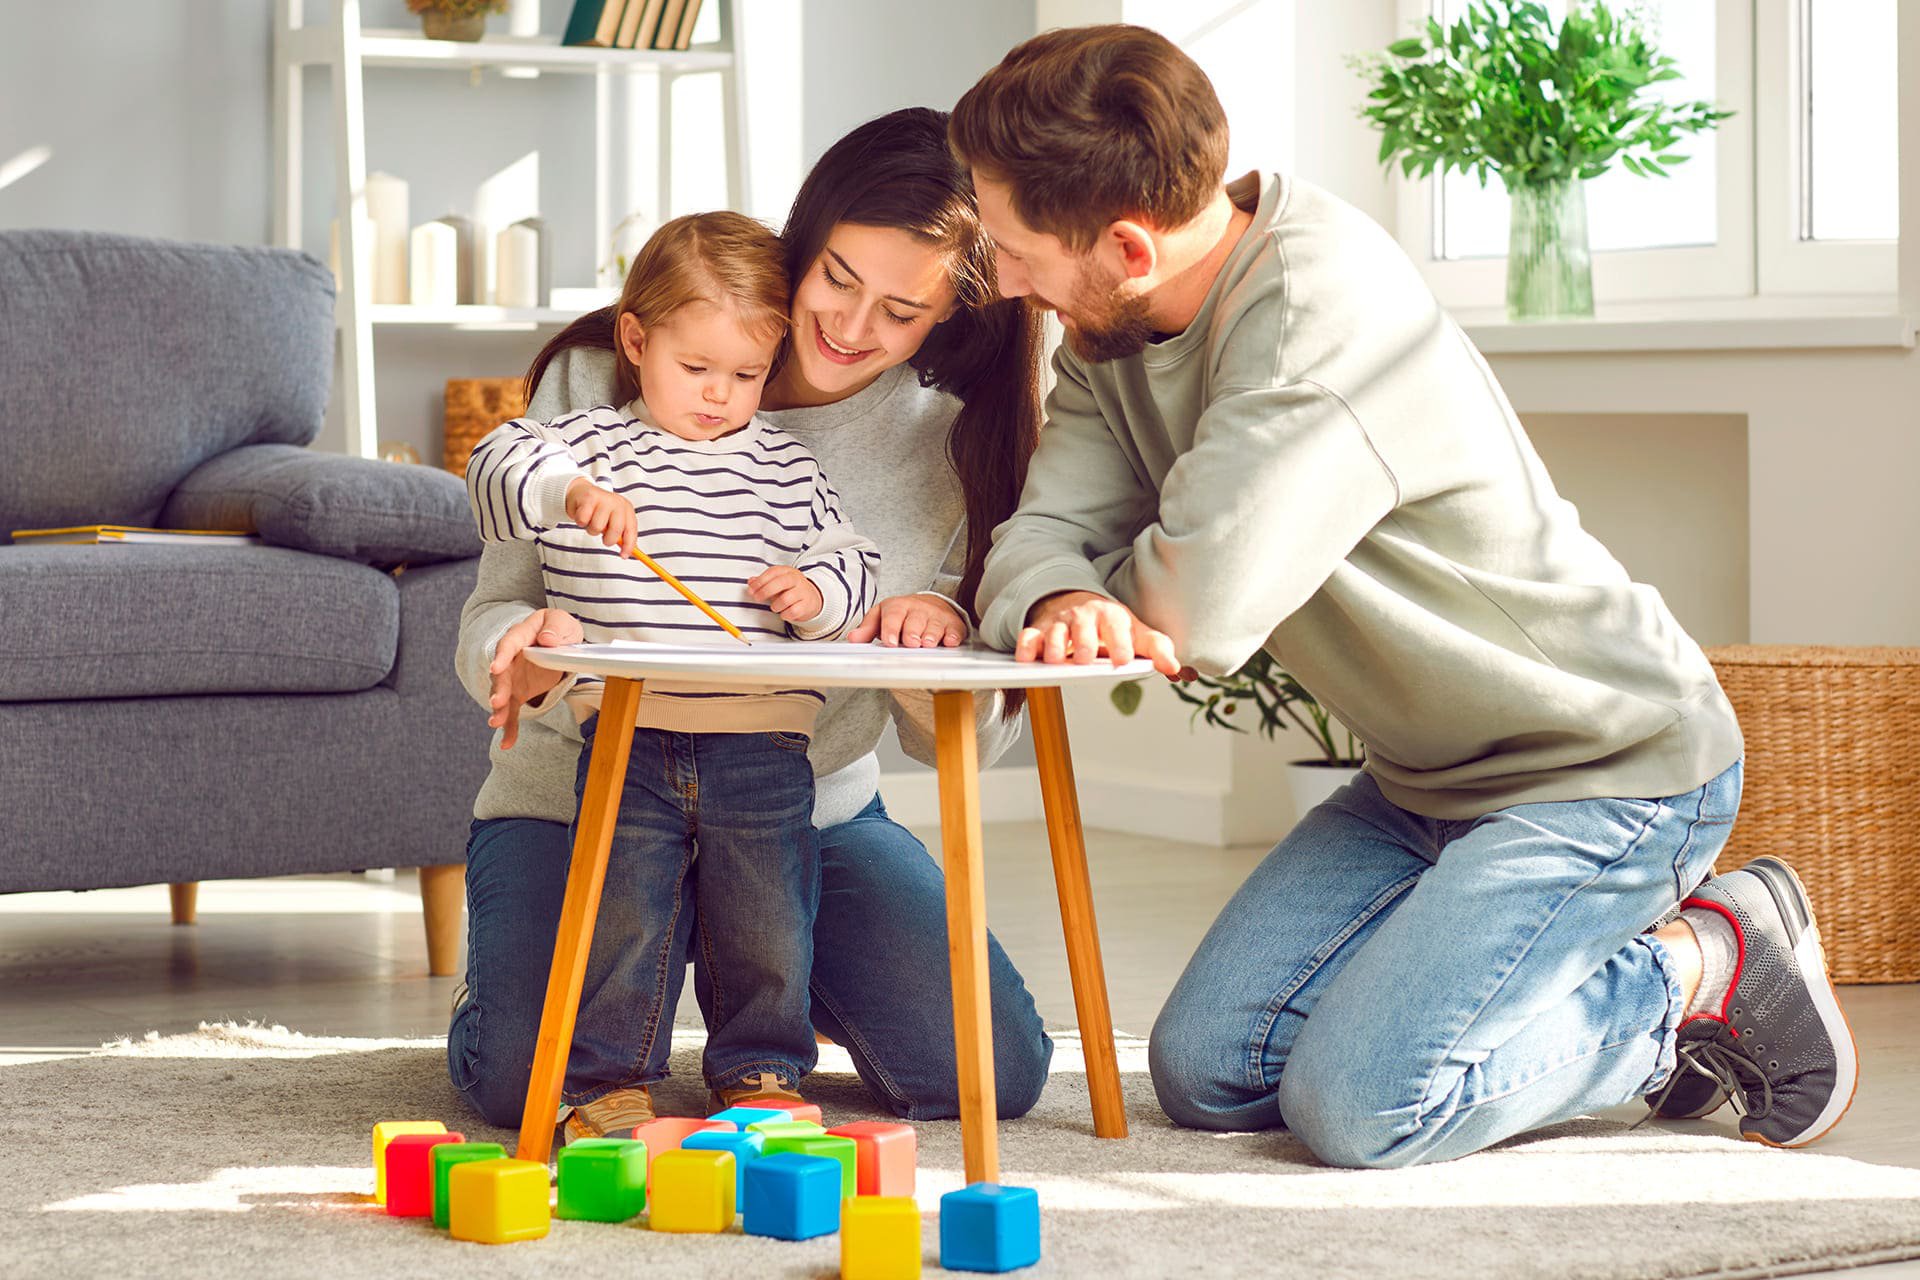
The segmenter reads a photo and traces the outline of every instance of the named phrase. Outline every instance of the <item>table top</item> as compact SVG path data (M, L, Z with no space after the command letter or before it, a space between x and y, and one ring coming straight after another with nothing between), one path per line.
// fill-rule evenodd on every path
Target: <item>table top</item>
M787 686L967 690L1047 687L1078 683L1133 679L1153 674L1152 664L1142 659L1118 667L1104 659L1086 665L1016 662L1010 655L976 648L912 649L838 643L763 643L751 647L683 646L630 642L525 648L524 656L540 667L614 677L691 681L719 688L745 689Z

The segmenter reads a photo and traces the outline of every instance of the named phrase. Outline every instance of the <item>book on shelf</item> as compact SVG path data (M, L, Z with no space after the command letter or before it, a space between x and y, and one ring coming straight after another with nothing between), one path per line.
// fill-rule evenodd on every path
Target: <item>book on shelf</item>
M695 23L701 10L703 0L686 0L677 35L671 46L675 51L684 51L690 48Z
M628 6L640 4L643 0L575 0L562 40L562 45L608 48L614 47L624 11Z
M659 23L652 41L648 47L658 50L670 50L673 46L673 41L677 36L680 18L688 0L665 0Z
M111 525L92 525L55 529L25 529L12 531L11 537L14 544L31 545L60 544L140 544L226 546L257 545L262 541L256 534L239 531L158 529L142 527Z
M618 37L617 47L629 49L650 47L664 0L628 0L627 9L622 21Z

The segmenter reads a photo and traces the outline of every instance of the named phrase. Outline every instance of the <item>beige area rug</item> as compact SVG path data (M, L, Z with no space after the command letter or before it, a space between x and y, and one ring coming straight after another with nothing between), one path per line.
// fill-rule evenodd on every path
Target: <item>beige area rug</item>
M1110 1143L1091 1137L1082 1059L1071 1035L1062 1036L1052 1082L1038 1110L1001 1128L1004 1179L1040 1191L1044 1258L1029 1276L1606 1277L1770 1276L1920 1256L1920 1172L1703 1136L1583 1120L1450 1164L1388 1173L1328 1170L1285 1134L1211 1135L1172 1128L1152 1100L1142 1041L1121 1044L1132 1138ZM117 1043L91 1055L0 1067L0 1239L0 1273L8 1276L375 1275L761 1277L824 1279L838 1274L837 1236L793 1244L750 1237L657 1236L641 1227L559 1222L544 1241L493 1247L454 1242L422 1221L390 1219L370 1204L369 1129L381 1118L439 1118L473 1138L513 1140L472 1120L447 1081L440 1042L309 1038L278 1028L221 1024L195 1034ZM936 1201L961 1183L957 1124L919 1126L927 1269L937 1269ZM829 1048L808 1089L833 1123L878 1116L842 1054ZM665 1113L698 1109L697 1032L676 1032L675 1079L657 1090Z

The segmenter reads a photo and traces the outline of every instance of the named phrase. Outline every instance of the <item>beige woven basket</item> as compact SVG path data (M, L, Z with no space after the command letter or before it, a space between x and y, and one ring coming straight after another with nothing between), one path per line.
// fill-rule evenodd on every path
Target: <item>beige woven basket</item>
M472 451L479 441L501 424L525 414L527 408L522 379L516 378L451 379L446 382L445 400L443 468L462 476Z
M1740 813L1716 870L1726 872L1763 853L1783 856L1799 873L1813 901L1832 977L1842 983L1909 982L1920 980L1920 649L1741 645L1706 650L1743 727L1746 745L1745 783Z

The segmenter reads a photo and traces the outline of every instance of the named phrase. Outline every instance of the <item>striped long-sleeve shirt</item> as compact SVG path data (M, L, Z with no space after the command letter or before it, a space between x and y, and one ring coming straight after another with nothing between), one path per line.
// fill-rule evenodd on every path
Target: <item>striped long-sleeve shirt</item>
M465 478L482 539L533 541L538 547L549 604L577 616L589 642L636 640L679 644L738 643L636 560L627 559L568 520L566 490L579 477L623 495L637 509L638 545L756 643L839 639L874 604L877 594L878 550L849 524L816 459L804 445L758 417L740 430L710 441L685 440L657 428L637 401L625 407L601 406L547 423L519 418L496 429L474 449ZM824 698L811 688L748 693L670 682L648 681L636 725L685 732L809 731ZM823 610L803 624L788 624L746 591L747 581L774 564L795 566L822 593ZM599 704L600 681L581 677L563 692L583 718Z

